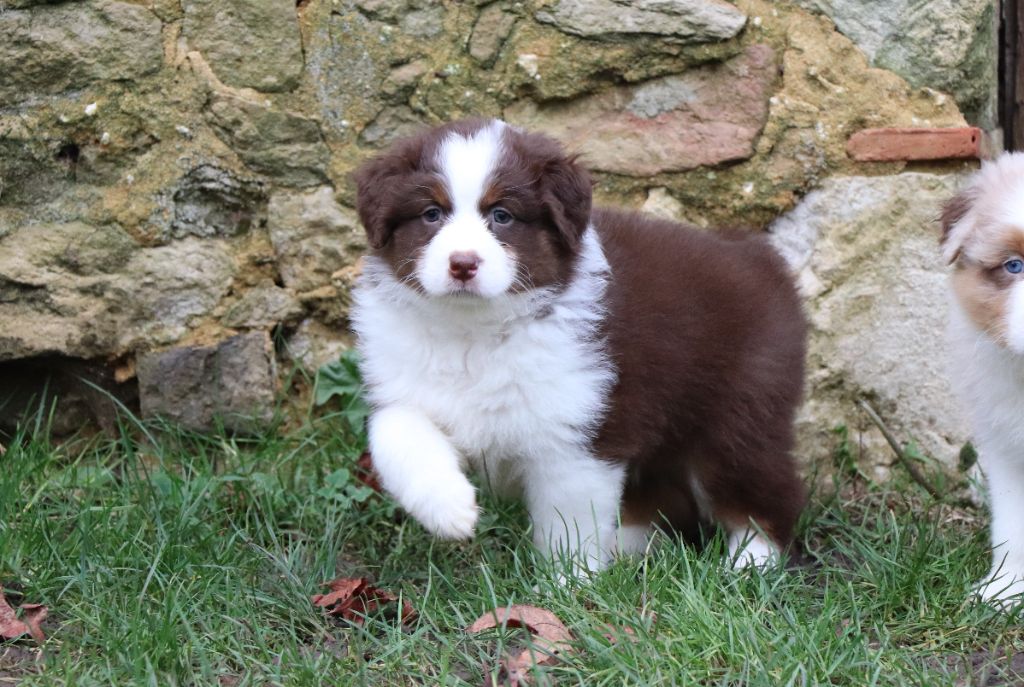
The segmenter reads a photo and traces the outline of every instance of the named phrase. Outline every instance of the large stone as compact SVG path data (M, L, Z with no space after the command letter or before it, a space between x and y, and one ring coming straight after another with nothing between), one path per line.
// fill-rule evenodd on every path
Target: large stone
M972 122L989 129L996 125L997 56L998 3L993 0L935 0L927 2L916 0L894 0L886 2L871 0L796 0L798 4L820 11L832 19L840 31L851 38L868 56L874 65L895 71L916 87L926 86L953 94Z
M46 150L39 150L40 146L24 138L14 136L3 125L7 122L0 122L0 206L27 206L43 203L62 192L70 182L70 175L66 165L52 155L46 155Z
M277 259L278 268L285 286L299 292L310 291L331 285L331 275L340 269L352 264L358 252L365 249L365 239L356 214L336 202L331 188L324 187L305 193L282 192L270 197L268 228Z
M263 185L251 180L241 179L220 168L209 165L200 165L188 172L182 179L173 193L174 218L171 223L171 235L175 238L191 235L202 237L233 236L247 231L265 218L267 200Z
M504 3L498 2L483 8L474 26L468 45L468 52L476 60L485 65L490 65L494 60L516 22L516 15L507 8Z
M437 37L443 30L443 24L445 13L444 7L438 2L432 2L426 7L412 10L404 14L399 21L399 25L403 32L418 39L427 39Z
M130 259L136 247L128 236L115 228L95 227L76 222L67 224L39 225L20 228L0 239L0 332L0 360L55 354L84 358L98 357L115 349L121 318L118 311L127 304L110 300L117 283L116 271Z
M421 78L427 73L429 66L424 60L415 60L394 68L384 81L381 87L384 93L395 101L404 102L414 91Z
M555 136L570 148L583 154L583 159L591 169L633 176L645 176L744 159L753 155L755 142L767 119L770 88L776 73L773 51L767 46L753 45L740 56L721 64L698 68L682 74L654 79L635 86L620 87L574 101L542 105L526 100L514 104L506 109L505 116L511 122Z
M246 165L255 171L273 178L284 185L301 187L319 185L326 181L325 169L329 163L330 153L325 144L317 121L274 108L269 104L247 100L234 95L216 93L212 95L209 107L210 116L219 136L235 150Z
M295 11L295 3L291 0L220 0L214 3L203 0L187 0L183 2L185 14L183 32L191 48L200 50L222 82L232 87L246 87L269 92L291 91L298 85L303 69L302 47Z
M140 5L109 0L80 2L38 6L28 10L0 10L0 103L11 104L44 95L52 95L84 87L96 81L125 81L137 79L160 69L162 64L161 23L155 14Z
M177 340L185 335L194 321L211 312L229 290L235 269L234 262L223 243L189 237L168 245L138 251L126 266L119 282L120 296L127 305L125 329L119 338L119 349L126 350L144 344L164 345Z
M564 32L590 38L622 37L631 34L653 35L670 37L690 43L712 42L734 37L745 26L746 16L732 4L719 0L558 0L552 8L536 12L536 18L541 22L553 24Z
M325 12L322 21L318 22L307 40L306 57L308 69L314 85L324 121L340 134L349 133L353 123L371 121L382 108L382 86L389 73L390 62L385 46L392 39L393 27L355 12L341 16Z
M326 326L313 319L306 319L300 323L285 341L284 352L288 358L302 366L306 371L314 371L323 365L337 360L343 352L352 346L352 336L345 328Z
M272 344L267 332L252 332L232 337L214 346L183 346L141 355L137 362L141 410L144 417L161 416L192 430L207 431L221 425L230 431L243 432L256 431L272 418L276 391L276 370Z
M859 398L869 398L902 441L913 441L928 454L952 466L967 435L966 423L949 387L945 335L947 294L946 273L938 251L938 230L934 220L943 202L954 194L959 176L907 173L894 176L830 178L803 199L799 205L770 226L773 241L798 275L806 297L812 328L808 374L811 393L802 419L810 450L823 458L829 444L823 434L836 425L867 427L856 403ZM875 447L875 458L890 458L881 436L872 430L865 435Z
M334 132L346 136L360 131L381 112L386 102L405 105L410 88L429 67L422 59L432 52L430 65L435 71L441 68L436 59L458 41L465 41L451 34L442 38L445 25L445 5L435 0L401 0L397 2L358 2L361 11L354 11L346 4L335 8L329 3L315 4L305 15L311 23L305 41L307 67L321 107L322 119Z
M227 327L253 329L261 328L267 329L280 324L297 320L304 312L300 303L289 291L273 284L265 282L246 291L238 301L228 309L222 320Z
M665 187L656 187L648 190L647 196L641 208L642 212L673 221L685 222L685 208L682 203L672 196Z
M370 147L383 148L404 137L411 135L427 127L423 120L406 105L386 108L360 133L360 142Z
M235 264L222 245L190 237L161 248L140 248L125 232L114 226L96 226L77 223L26 225L0 238L0 323L0 361L51 354L88 359L119 355L141 344L165 344L184 336L193 320L211 312L230 287Z

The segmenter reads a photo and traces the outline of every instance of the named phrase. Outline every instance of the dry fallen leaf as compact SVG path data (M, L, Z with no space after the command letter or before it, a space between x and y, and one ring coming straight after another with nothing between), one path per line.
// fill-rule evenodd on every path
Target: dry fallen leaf
M536 607L524 605L514 605L496 608L479 618L466 629L470 633L476 633L500 626L526 628L534 637L534 649L529 649L514 657L507 657L500 662L499 683L490 683L495 687L515 687L529 684L528 670L535 665L552 663L571 649L572 634L552 611Z
M312 595L311 599L314 605L325 609L328 615L336 616L357 624L361 624L365 616L384 605L399 600L396 595L372 585L367 578L339 578L325 584L331 591L325 594ZM415 618L416 612L407 600L403 600L399 613L402 623L408 622Z
M609 643L613 645L618 644L624 640L631 642L636 642L640 640L633 627L614 625L607 622L605 625L606 631L602 634ZM650 618L648 628L655 624L657 620L657 613L653 611L641 611L641 620L645 617Z
M40 644L45 643L45 636L41 629L40 624L46 617L48 613L47 607L39 604L23 604L19 607L24 611L24 620L19 620L14 610L8 603L0 586L0 639L12 639L27 634L31 635L34 640Z
M610 644L614 645L619 643L623 640L628 640L632 642L638 641L638 637L632 628L625 626L617 626L610 624L605 624L606 630L602 635Z
M48 615L48 608L40 604L23 604L19 607L23 610L23 621L28 627L30 634L37 643L41 644L45 642L45 635L41 628L41 623Z
M379 493L383 492L372 462L372 457L369 451L364 451L356 463L357 470L356 477L361 483Z

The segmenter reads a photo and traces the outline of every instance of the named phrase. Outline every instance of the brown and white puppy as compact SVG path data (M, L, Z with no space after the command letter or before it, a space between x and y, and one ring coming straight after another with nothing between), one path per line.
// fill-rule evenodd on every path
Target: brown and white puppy
M980 461L988 482L992 515L991 536L994 557L989 575L982 581L980 596L1001 606L1019 603L1024 593L1024 154L1007 154L992 162L985 163L960 193L947 204L942 216L944 260L953 265L951 280L953 295L950 330L954 360L953 373L955 387L969 410Z
M768 562L788 543L805 498L791 455L794 413L801 398L806 324L785 264L766 242L755 237L714 235L630 213L591 209L591 184L587 172L551 139L489 120L455 122L399 143L357 172L359 213L372 247L357 289L352 316L373 411L369 423L370 447L384 488L432 533L453 539L472 536L478 515L475 493L463 470L474 467L493 488L525 497L537 545L552 554L568 553L580 567L599 570L615 550L643 550L652 527L665 522L692 540L703 523L718 522L727 530L730 557L739 564Z

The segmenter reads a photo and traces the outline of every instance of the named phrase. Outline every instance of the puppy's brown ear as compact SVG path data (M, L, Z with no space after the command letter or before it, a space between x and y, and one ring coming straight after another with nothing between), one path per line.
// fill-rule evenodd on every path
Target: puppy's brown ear
M354 174L357 190L357 211L366 233L369 245L374 249L380 249L386 244L393 230L390 220L392 201L392 189L394 178L399 172L391 155L375 158L363 164Z
M577 249L590 220L592 200L592 184L589 173L578 162L576 156L561 155L547 161L540 175L540 185L541 201L547 209L552 221L568 247L573 250Z
M423 132L408 138L398 141L385 153L364 163L353 175L357 186L357 210L367 235L370 246L375 249L380 249L388 242L395 228L403 199L403 192L407 192L408 175L413 174L421 165L429 137L429 132Z
M964 219L974 202L974 196L969 188L960 192L946 203L940 216L940 223L942 231L940 242L944 258L948 264L954 263L960 256L967 231L953 231Z

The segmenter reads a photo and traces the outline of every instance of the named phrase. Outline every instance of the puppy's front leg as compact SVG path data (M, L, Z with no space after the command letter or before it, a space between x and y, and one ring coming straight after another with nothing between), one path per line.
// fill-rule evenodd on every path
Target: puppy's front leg
M532 465L525 481L526 501L533 525L534 544L553 557L564 555L572 559L574 570L600 570L608 563L615 544L615 526L624 483L625 471L622 466L600 460L578 449L564 452L558 452L539 465Z
M374 411L369 420L369 442L374 465L384 488L427 529L439 537L451 539L464 539L472 536L478 516L474 489L462 471L458 454L447 437L421 411L405 406L389 406Z
M991 571L985 579L979 592L984 599L1000 605L1017 605L1024 599L1024 576L1024 457L1019 451L1009 451L982 447L981 455L988 482L992 515L991 536L993 551L993 562Z

